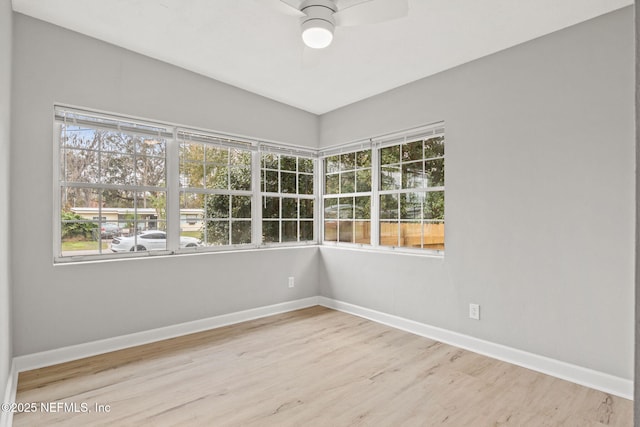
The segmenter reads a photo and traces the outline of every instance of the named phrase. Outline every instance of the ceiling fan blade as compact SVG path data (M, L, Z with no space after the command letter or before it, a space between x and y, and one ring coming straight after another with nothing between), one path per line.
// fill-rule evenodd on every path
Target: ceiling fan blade
M338 8L338 10L346 9L356 5L360 3L363 3L369 1L373 1L371 0L336 0L336 4Z
M300 6L302 2L302 0L279 0L283 3L299 11Z
M275 10L287 15L292 16L301 17L305 14L299 10L301 0L257 0L261 3L269 3L268 6Z
M400 18L407 16L408 12L408 0L371 0L355 4L355 5L340 10L334 14L336 25L341 26L351 26L373 24Z

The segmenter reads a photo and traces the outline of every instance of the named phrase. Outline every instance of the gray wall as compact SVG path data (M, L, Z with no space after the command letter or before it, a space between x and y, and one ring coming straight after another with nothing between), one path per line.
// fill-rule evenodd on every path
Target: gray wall
M10 137L10 103L11 79L12 20L11 0L0 0L0 7L0 397L4 393L10 368L12 352L11 345L10 302L9 241L9 175Z
M317 146L318 120L316 116L166 64L19 14L14 14L14 68L11 165L11 195L13 274L13 309L14 355L21 355L261 306L318 295L318 248L312 248L170 257L130 261L113 261L76 265L52 265L52 107L57 102L308 146ZM296 276L296 288L288 289L287 276Z
M635 305L636 309L635 314L635 367L634 400L634 426L640 426L640 310L637 308L640 307L640 173L636 172L636 189L635 198L636 202L635 243ZM636 147L636 169L640 162L640 14L638 11L638 1L635 0L635 81L636 85L635 90Z
M446 201L446 252L444 260L323 248L321 290L323 295L629 379L633 379L634 303L634 36L633 7L629 7L515 47L321 116L321 147L443 120L447 132ZM481 322L468 319L468 303L481 304Z

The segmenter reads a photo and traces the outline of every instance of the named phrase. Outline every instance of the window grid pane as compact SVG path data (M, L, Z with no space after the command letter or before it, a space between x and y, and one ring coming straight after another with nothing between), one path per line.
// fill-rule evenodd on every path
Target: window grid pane
M198 142L186 137L180 141L180 176L181 196L180 213L181 217L188 212L200 220L185 223L181 220L180 233L180 247L184 246L182 242L188 237L199 239L204 247L213 247L251 244L251 201L252 197L251 186L251 152L247 149L235 148L217 144L214 138L211 142ZM198 135L200 139L207 138L207 135ZM198 189L198 192L191 192L187 189Z
M166 140L161 137L150 138L117 129L104 129L100 127L73 123L61 123L58 137L60 157L59 172L60 194L60 235L58 255L63 257L68 256L107 255L115 252L161 250L166 248L165 243L154 239L154 247L144 242L146 238L166 230Z
M358 221L371 218L371 169L372 149L367 149L326 157L324 161L325 170L324 181L325 196L323 198L324 226L324 241L329 242L358 243L357 244L371 245L370 221ZM363 197L352 196L355 194L362 195Z
M421 139L379 149L381 167L380 171L379 196L379 245L384 246L437 250L444 251L444 182L445 178L444 135L425 139Z
M313 215L314 185L314 159L297 156L269 153L261 153L260 162L261 166L262 218L262 243L306 242L314 240L313 234L314 226Z

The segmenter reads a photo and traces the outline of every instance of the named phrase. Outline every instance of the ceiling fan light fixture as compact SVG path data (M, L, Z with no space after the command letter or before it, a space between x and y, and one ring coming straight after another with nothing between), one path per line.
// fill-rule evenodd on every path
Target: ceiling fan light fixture
M316 49L320 49L328 47L331 43L333 39L333 35L334 25L327 21L319 19L312 19L302 23L302 39L306 46Z

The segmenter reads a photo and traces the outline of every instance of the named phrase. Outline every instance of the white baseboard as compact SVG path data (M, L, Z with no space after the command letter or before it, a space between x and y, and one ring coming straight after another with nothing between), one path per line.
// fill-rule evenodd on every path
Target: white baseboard
M221 327L273 315L318 305L318 297L311 297L217 316L208 318L130 334L46 351L37 353L14 357L13 363L16 373L53 365L131 347Z
M317 298L320 305L368 319L389 326L471 351L575 383L628 399L633 401L633 381L557 360L483 340L455 332L421 323L407 319L321 296Z
M17 388L18 372L14 362L12 362L11 368L4 393L2 403L11 403L15 402ZM0 427L11 427L13 419L13 413L10 411L0 411Z

